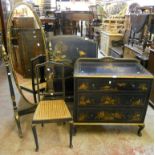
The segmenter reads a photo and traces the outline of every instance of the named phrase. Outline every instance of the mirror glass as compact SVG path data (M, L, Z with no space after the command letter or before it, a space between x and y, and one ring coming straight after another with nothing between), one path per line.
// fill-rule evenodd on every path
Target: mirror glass
M16 84L24 98L30 102L33 103L35 102L34 97L35 93L33 88L32 85L32 78L34 78L35 68L32 64L33 59L40 55L44 55L45 53L45 42L44 35L41 23L37 15L29 5L25 3L18 3L11 12L7 25L7 31L8 47L9 57L12 69Z

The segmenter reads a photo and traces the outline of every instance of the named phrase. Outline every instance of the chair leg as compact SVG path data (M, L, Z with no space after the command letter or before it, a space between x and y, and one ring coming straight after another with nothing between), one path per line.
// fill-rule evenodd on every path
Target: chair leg
M73 136L75 136L77 132L77 127L75 126L73 126Z
M73 125L74 124L70 123L70 148L73 148L72 139L72 135Z
M23 136L20 123L20 118L17 112L16 112L14 116L17 126L18 130L18 134L21 139Z
M36 127L33 123L32 125L32 129L33 133L36 146L36 149L34 150L38 151L39 149L38 139L36 129Z
M33 91L33 94L34 102L37 103L36 93Z

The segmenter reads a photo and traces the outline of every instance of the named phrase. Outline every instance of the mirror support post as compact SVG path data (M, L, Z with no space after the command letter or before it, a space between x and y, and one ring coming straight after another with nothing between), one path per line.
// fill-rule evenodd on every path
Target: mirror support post
M21 127L20 122L20 116L32 113L35 111L37 105L33 105L27 108L20 110L19 110L17 106L16 101L14 90L14 89L11 77L11 72L9 67L9 63L8 56L5 51L4 45L2 45L2 57L5 64L6 69L7 73L8 80L9 84L10 93L13 106L14 114L14 118L17 125L19 137L22 138L23 136Z
M5 6L2 5L2 0L0 0L0 16L1 14L0 18L2 25L2 34L4 45L7 53L7 43L6 39L7 41L6 36L6 31L5 20L7 20L3 18L7 15L4 16L3 7L6 7L6 2L5 1L3 2Z
M18 130L18 134L21 139L23 137L22 128L21 130L20 116L32 113L35 111L36 107L36 105L31 106L31 107L20 110L18 110L18 108L16 104L15 95L13 86L11 77L11 73L9 68L9 64L7 63L4 65L6 66L7 74L9 85L10 92L12 103L13 103L14 117Z
M9 85L10 93L13 105L14 115L15 120L16 124L17 124L19 137L22 138L23 136L20 123L20 116L19 116L17 107L15 97L14 90L11 78L11 73L9 67L9 65L7 64L5 64L7 72L7 74Z
M18 129L18 133L20 138L22 138L23 134L22 133L20 122L20 118L18 112L17 106L16 103L14 90L11 77L11 73L9 67L8 60L8 56L5 51L4 45L2 45L2 53L3 61L4 61L7 73L8 80L9 84L10 93L13 106L14 114L15 121L17 125Z

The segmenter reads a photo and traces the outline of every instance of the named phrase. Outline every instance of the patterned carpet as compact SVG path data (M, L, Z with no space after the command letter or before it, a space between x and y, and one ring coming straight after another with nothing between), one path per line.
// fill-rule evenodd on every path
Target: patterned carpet
M31 129L31 122L33 114L28 115L21 117L21 124L24 137L21 139L18 137L16 124L15 124L13 116L13 109L11 100L10 95L8 82L7 80L5 68L2 65L0 68L0 127L0 155L31 155L35 154L46 155L44 154L51 155L154 155L154 111L149 106L148 108L146 117L145 122L145 126L142 137L137 137L137 131L138 127L130 126L86 126L78 127L76 136L73 137L73 144L74 146L71 150L69 147L69 135L68 131L69 127L68 125L47 124L43 127L39 126L39 124L37 128L40 147L39 152L35 153L35 146L33 137ZM19 106L23 106L27 104L20 96L16 88L16 100Z

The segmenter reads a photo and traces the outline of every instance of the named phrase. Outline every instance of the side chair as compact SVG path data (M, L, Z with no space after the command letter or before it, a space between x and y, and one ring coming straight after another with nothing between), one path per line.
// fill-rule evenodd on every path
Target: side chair
M35 111L32 122L32 129L36 146L36 151L40 150L39 149L39 146L37 134L36 129L36 125L39 124L44 125L42 124L48 123L69 122L70 124L70 147L72 147L72 117L70 112L64 100L65 98L65 92L64 73L64 66L62 63L58 63L50 61L47 61L47 62L40 64L36 65L36 71L37 87L38 93L37 91L38 97L38 105ZM44 68L44 72L46 83L46 90L44 91L40 91L39 84L40 77L39 76L39 71L43 66ZM59 80L59 85L58 83Z

